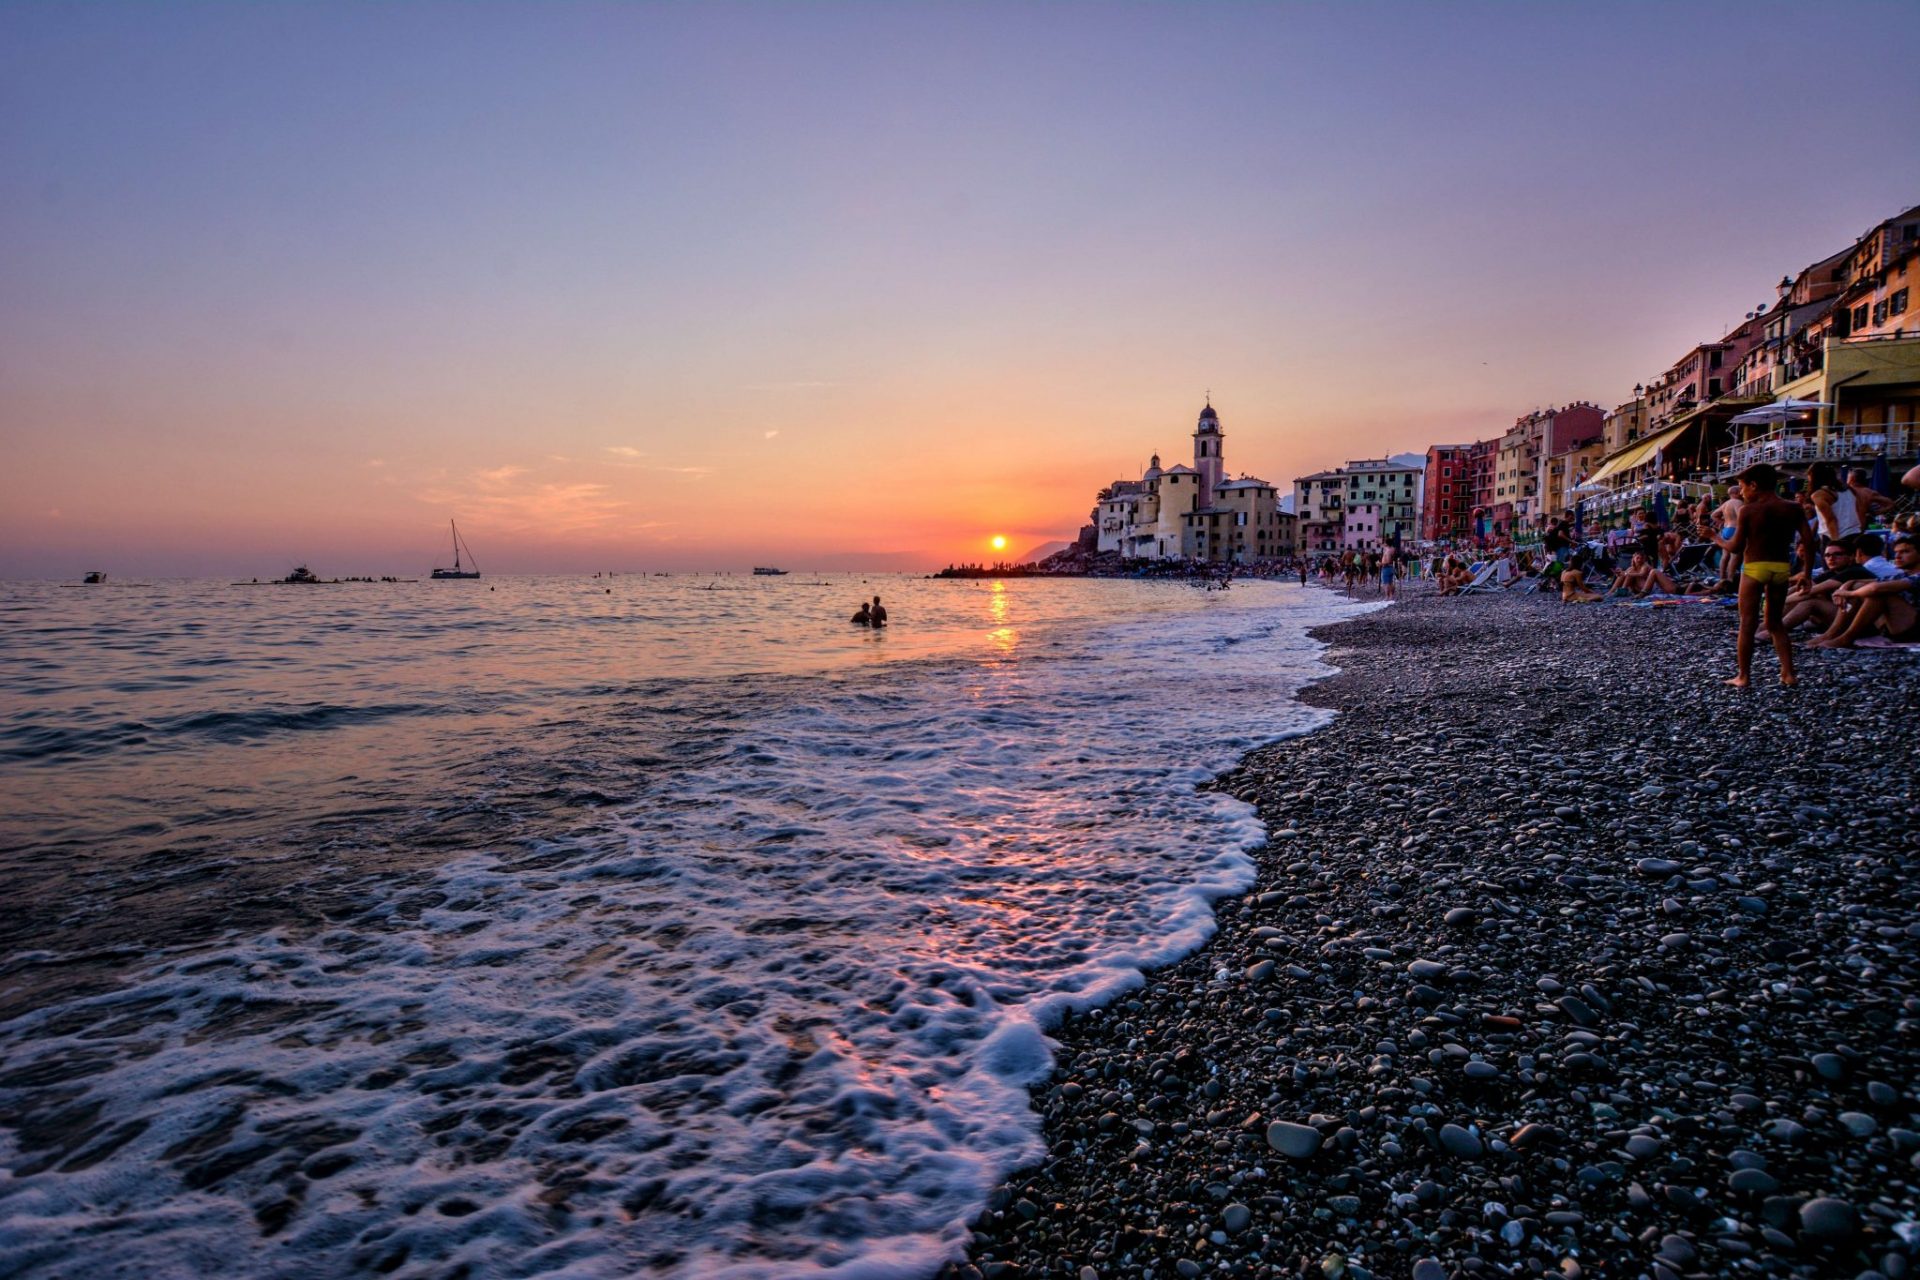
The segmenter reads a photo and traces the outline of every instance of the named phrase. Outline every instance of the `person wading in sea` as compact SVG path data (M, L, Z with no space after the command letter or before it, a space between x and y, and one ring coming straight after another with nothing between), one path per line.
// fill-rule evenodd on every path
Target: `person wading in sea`
M1782 685L1793 686L1797 681L1793 665L1791 636L1783 620L1793 546L1797 539L1802 549L1803 563L1811 567L1818 560L1814 535L1799 505L1778 497L1779 475L1772 466L1762 463L1748 468L1738 476L1743 501L1727 551L1731 556L1744 557L1739 587L1739 623L1736 642L1737 676L1725 682L1737 688L1749 687L1756 630L1764 608L1765 623L1780 663Z
M880 597L877 595L873 597L870 613L870 622L873 627L878 628L887 625L888 616L886 608L882 605Z

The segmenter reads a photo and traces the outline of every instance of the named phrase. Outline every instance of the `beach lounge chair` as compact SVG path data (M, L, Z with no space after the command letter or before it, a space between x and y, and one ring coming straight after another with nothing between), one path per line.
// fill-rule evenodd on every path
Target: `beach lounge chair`
M1718 581L1718 571L1707 564L1711 552L1715 549L1713 544L1704 542L1683 546L1673 562L1668 574L1681 586L1710 584Z
M1472 580L1460 588L1459 595L1497 592L1504 589L1504 583L1495 582L1497 571L1505 561L1496 561L1483 564L1476 569Z

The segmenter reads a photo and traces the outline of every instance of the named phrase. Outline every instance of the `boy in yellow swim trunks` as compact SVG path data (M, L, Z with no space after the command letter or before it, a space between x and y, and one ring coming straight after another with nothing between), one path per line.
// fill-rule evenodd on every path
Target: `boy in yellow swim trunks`
M1762 463L1748 468L1737 477L1743 503L1736 519L1735 533L1727 546L1729 556L1744 556L1739 586L1739 624L1736 642L1737 675L1726 683L1738 688L1749 687L1755 635L1763 610L1767 629L1780 663L1782 685L1791 686L1797 683L1792 657L1792 640L1782 618L1791 570L1789 562L1796 538L1802 547L1803 563L1814 565L1818 552L1810 527L1799 505L1778 497L1779 474L1772 466Z

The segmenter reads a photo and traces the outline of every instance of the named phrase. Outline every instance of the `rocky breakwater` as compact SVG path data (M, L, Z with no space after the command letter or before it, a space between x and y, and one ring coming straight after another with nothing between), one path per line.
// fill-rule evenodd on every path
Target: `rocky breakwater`
M1920 1109L1915 1093L1920 1011L1920 886L1915 883L1917 666L1897 657L1822 655L1807 660L1802 689L1726 690L1731 620L1720 611L1569 609L1541 599L1422 599L1327 630L1343 673L1309 695L1344 712L1327 731L1255 753L1218 785L1258 804L1272 831L1255 892L1221 906L1217 939L1128 998L1062 1025L1057 1075L1034 1093L1050 1154L996 1192L953 1276L1195 1277L1732 1276L1909 1277L1920 1253Z

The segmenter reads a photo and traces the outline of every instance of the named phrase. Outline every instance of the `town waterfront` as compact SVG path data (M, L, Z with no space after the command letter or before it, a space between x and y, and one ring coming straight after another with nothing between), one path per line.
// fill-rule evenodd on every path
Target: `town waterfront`
M1305 629L1356 609L1324 592L1262 582L1209 593L1171 582L948 582L839 575L831 579L589 578L239 589L200 581L93 590L11 584L0 595L0 674L11 696L0 734L0 858L11 908L1 929L0 1109L6 1115L0 1266L8 1275L445 1273L619 1275L924 1275L961 1249L996 1180L1042 1153L1025 1088L1048 1072L1047 1029L1064 1009L1103 1003L1212 933L1211 901L1248 885L1262 828L1246 803L1197 788L1248 748L1324 722L1293 695L1324 670ZM895 621L881 632L847 626L855 602L880 593Z

